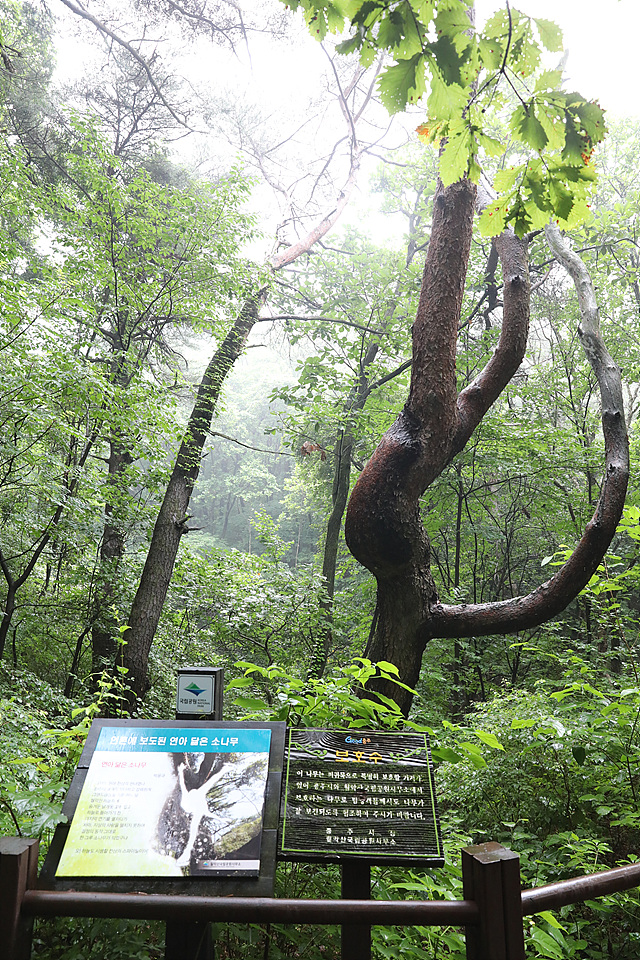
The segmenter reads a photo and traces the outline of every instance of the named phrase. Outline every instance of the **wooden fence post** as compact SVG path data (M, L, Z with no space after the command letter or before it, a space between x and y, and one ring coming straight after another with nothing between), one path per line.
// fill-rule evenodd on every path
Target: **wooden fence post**
M517 854L494 841L462 849L463 898L476 901L480 912L480 923L478 927L466 927L467 960L525 960L519 858Z
M33 919L21 917L22 900L26 890L36 885L37 875L39 842L35 839L26 839L18 837L2 837L0 841L0 942L5 960L29 960L31 953L31 946Z
M165 960L214 960L214 948L210 922L195 922L187 923L167 922L165 938Z
M371 878L370 863L366 860L343 860L341 864L341 899L366 900L371 899ZM341 928L341 960L371 960L371 925L361 924L343 924Z

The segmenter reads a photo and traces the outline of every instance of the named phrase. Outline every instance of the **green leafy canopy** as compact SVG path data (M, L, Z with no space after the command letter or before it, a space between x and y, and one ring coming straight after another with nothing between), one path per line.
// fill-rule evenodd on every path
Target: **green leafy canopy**
M473 0L289 0L288 7L302 10L311 33L321 40L330 32L347 34L336 49L342 54L357 54L366 67L382 54L390 61L379 74L379 97L390 113L397 113L427 96L428 122L417 128L421 141L444 145L440 160L440 175L445 186L467 176L477 182L482 172L481 157L504 155L504 144L490 134L496 118L505 119L520 162L496 185L500 195L480 219L480 229L488 237L500 233L509 223L520 236L552 219L568 229L589 216L588 200L596 179L591 154L605 134L604 113L598 104L561 89L561 72L544 66L544 55L562 51L562 32L549 20L531 17L507 5L493 14L480 33L472 25Z

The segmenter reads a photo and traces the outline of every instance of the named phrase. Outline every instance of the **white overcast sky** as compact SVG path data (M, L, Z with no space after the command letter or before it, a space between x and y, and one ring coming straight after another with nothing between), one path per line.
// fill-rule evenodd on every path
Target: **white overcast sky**
M617 117L640 116L640 53L640 0L516 0L512 5L532 16L553 20L563 29L565 47L569 52L566 74L568 85L590 99L598 99L603 107ZM477 20L478 26L496 9L502 5L493 0L476 0Z
M639 46L640 40L640 0L512 0L512 4L528 14L555 21L563 29L565 49L569 52L565 73L568 87L589 98L599 99L612 118L640 117ZM309 36L297 14L299 35L279 44L267 35L253 34L251 59L240 49L238 57L226 56L220 48L207 44L195 50L185 50L184 72L195 76L214 93L224 87L241 100L245 95L273 118L275 126L283 122L283 116L304 116L307 97L317 90L317 75L327 65L320 47ZM83 69L83 57L77 42L61 40L61 73L73 76ZM366 186L363 181L351 204L347 220L355 220L364 215L368 202ZM503 0L476 0L477 23L479 28L492 12L504 6ZM416 121L415 114L396 125L412 131ZM248 5L255 3L270 7L276 0L243 0ZM388 236L392 225L386 219L380 226ZM285 120L288 129L297 127L299 123ZM553 54L549 65L555 65L560 55ZM134 0L117 0L125 6ZM62 4L56 3L58 10L63 13ZM369 208L367 216L377 215Z
M640 116L640 51L640 0L513 0L511 5L534 17L538 16L556 22L563 31L565 48L570 52L566 72L568 84L590 99L599 99L602 105L616 116ZM265 91L276 92L279 86L289 98L295 98L304 92L308 75L322 59L302 45L288 52L287 63L281 61L282 49L276 58L269 58L269 68L263 74L260 54L254 58L254 72L260 76L258 81ZM481 25L493 11L504 7L502 0L476 0L477 24Z
M565 74L569 85L590 99L599 99L603 107L617 117L640 116L640 0L513 0L511 5L534 17L538 16L556 22L563 31L565 48L570 52ZM304 74L313 66L306 60L304 52L299 48L290 52L291 58L288 70L284 64L279 68L271 59L268 86L277 87L283 70L287 72L284 85L290 98L306 87ZM503 0L476 0L476 18L479 27L494 10L505 7ZM255 62L256 72L260 73L259 62ZM260 81L264 85L266 79L263 75ZM311 62L317 59L312 53Z

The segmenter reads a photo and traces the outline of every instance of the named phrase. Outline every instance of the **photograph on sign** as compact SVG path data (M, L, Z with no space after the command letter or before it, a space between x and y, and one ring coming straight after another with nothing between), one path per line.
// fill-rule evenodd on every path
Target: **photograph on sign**
M258 876L263 818L271 736L270 729L233 727L215 729L111 726L101 729L56 872L56 877L105 877Z
M381 860L428 862L435 866L444 863L428 735L349 730L339 731L289 729L287 737L279 856L285 859L336 859L358 856Z

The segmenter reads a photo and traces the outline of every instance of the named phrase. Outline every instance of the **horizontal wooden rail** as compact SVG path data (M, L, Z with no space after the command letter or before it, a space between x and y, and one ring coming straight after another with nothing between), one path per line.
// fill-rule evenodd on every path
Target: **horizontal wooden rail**
M462 850L463 901L398 901L354 899L334 900L311 900L241 897L212 897L188 895L44 890L37 888L38 841L0 837L0 938L8 960L25 960L30 954L33 917L60 916L115 918L165 921L169 932L176 924L201 936L209 921L234 922L335 925L365 930L374 925L453 926L466 928L466 960L525 960L522 917L640 886L640 863L633 864L521 891L518 855L492 841ZM183 956L183 937L181 933L179 956Z
M69 891L50 891L26 890L22 902L22 913L26 916L78 916L192 922L203 921L339 924L347 923L470 926L479 924L479 909L474 901L411 901L311 900L234 897L207 897L184 895L97 893Z
M568 905L626 890L640 885L640 863L635 863L594 874L577 877L522 891L522 915L530 915L544 910L555 909Z
M419 901L303 900L260 898L223 898L180 895L156 895L76 892L72 891L41 891L32 889L25 892L21 909L26 916L73 916L196 921L200 920L250 922L337 924L346 922L466 926L479 924L478 906L473 900L450 901ZM577 877L522 891L522 912L525 916L640 886L640 862L590 875Z

